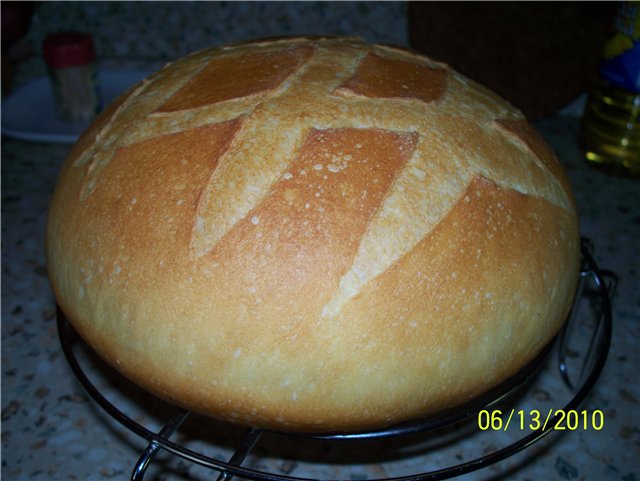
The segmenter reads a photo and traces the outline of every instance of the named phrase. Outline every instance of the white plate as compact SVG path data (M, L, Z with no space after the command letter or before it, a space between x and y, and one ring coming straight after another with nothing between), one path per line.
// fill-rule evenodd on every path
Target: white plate
M67 143L74 143L89 124L73 124L62 121L56 115L52 89L48 78L42 77L30 82L2 101L2 117L1 126L2 134L23 140L32 141ZM129 87L152 73L151 71L137 70L100 70L99 77L104 106L108 105L112 100Z

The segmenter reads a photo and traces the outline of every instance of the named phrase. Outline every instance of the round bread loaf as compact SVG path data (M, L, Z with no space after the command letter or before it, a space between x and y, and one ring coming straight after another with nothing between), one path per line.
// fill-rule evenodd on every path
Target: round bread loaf
M78 141L65 163L52 200L47 231L47 262L56 299L78 332L105 359L139 385L164 398L195 411L237 423L284 430L317 432L365 430L419 417L470 400L518 371L555 336L570 309L579 273L579 229L570 186L553 152L518 111L484 88L431 59L397 48L366 44L355 38L287 38L212 48L181 58L132 88L108 107Z

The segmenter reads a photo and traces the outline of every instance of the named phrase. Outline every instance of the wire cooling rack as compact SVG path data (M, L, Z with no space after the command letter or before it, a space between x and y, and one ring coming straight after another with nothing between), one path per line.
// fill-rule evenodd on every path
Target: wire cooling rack
M494 389L466 404L415 422L405 423L388 428L368 432L315 434L280 432L249 427L227 462L204 454L170 440L192 413L181 408L167 404L174 414L169 421L157 432L142 425L110 402L89 378L76 355L77 347L84 344L58 307L58 330L64 354L75 375L88 393L98 405L118 422L149 443L133 467L131 477L133 481L142 481L149 466L159 452L163 450L190 462L219 473L217 481L228 481L235 477L261 481L316 481L315 478L300 477L244 467L243 462L264 434L298 438L301 443L313 439L353 442L403 437L458 425L476 417L483 410L491 409L525 388L550 358L549 354L553 346L557 345L558 373L566 387L573 393L573 397L555 413L575 411L594 386L605 364L611 340L612 326L611 298L615 290L617 278L613 272L599 268L592 257L593 245L589 240L583 238L581 243L582 265L578 290L571 313L557 339L552 342L530 363L518 373ZM504 460L532 445L550 433L558 420L557 414L542 427L484 455L440 469L392 478L380 478L372 481L419 481L448 479L481 469ZM588 289L593 303L595 298L596 321L590 334L585 355L581 359L581 365L577 367L570 360L576 356L570 347L577 331L578 307Z

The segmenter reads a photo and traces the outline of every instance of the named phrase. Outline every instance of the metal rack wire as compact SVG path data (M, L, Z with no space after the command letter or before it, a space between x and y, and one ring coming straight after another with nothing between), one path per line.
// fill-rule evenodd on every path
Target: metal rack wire
M159 432L155 432L135 421L108 400L90 380L75 354L74 347L83 343L58 307L58 330L63 351L72 370L85 389L98 405L118 422L149 443L132 469L131 480L141 481L154 458L162 449L190 462L218 472L218 481L228 481L234 477L263 481L315 481L314 479L285 475L243 467L242 463L264 433L301 438L342 441L372 440L412 435L462 423L476 416L480 411L497 405L527 386L546 361L555 342L550 343L532 362L514 376L484 395L464 405L415 422L407 423L380 430L354 433L305 434L269 431L257 428L248 428L231 458L225 462L193 450L170 439L192 413L174 406L175 415ZM599 269L592 257L593 246L589 240L581 239L582 265L578 290L571 313L557 340L559 373L563 382L575 395L562 409L566 412L577 409L595 384L605 364L611 340L612 326L611 300L618 280L613 272ZM498 463L532 445L550 433L557 420L555 416L545 426L522 437L510 444L482 456L441 469L394 478L382 478L372 481L414 481L450 479ZM596 321L579 374L575 376L568 360L569 345L577 324L578 305L587 286L595 290L599 305Z

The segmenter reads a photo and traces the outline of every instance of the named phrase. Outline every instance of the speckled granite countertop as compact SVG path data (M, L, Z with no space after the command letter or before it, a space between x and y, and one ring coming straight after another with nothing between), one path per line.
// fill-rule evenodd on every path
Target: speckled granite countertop
M2 480L81 480L126 479L146 444L142 439L122 428L97 407L74 377L62 353L57 335L55 303L47 281L43 252L43 237L48 200L69 145L25 142L2 137ZM471 480L640 480L640 391L638 382L640 325L640 183L595 172L584 164L577 146L578 119L560 116L536 123L567 169L579 206L582 234L595 242L595 259L601 267L615 271L621 279L613 303L614 329L611 350L603 375L581 408L604 412L604 428L555 432L536 445L501 463L461 478ZM189 15L211 20L208 32L169 34L155 47L129 37L111 48L105 29L128 31L132 22L143 27L139 37L170 13L171 4L157 6L161 11L150 15L138 4L68 5L59 13L55 4L45 4L37 13L30 36L39 42L48 25L82 20L91 27L92 18L103 18L101 25L93 25L100 52L114 56L128 53L135 57L174 57L210 44L259 36L318 31L360 34L371 41L407 44L402 4L386 4L381 7L352 4L329 8L315 2L303 5L241 6L193 4ZM284 440L265 434L244 465L293 476L360 480L404 475L438 469L491 451L524 434L517 427L501 433L479 431L475 422L458 428L404 439L342 443L324 441ZM158 430L170 413L164 405L112 373L91 355L80 349L81 358L98 387L136 420ZM189 419L177 438L204 453L225 460L237 444L240 431L204 418ZM520 408L545 410L562 407L570 395L559 381L554 353L532 385L513 403ZM166 454L160 454L144 478L154 480L189 480L212 479L216 474ZM33 58L18 73L18 81L44 72L42 62ZM255 13L269 9L268 22L258 25ZM585 306L585 323L587 329L592 306ZM186 18L179 16L170 20L180 25Z

